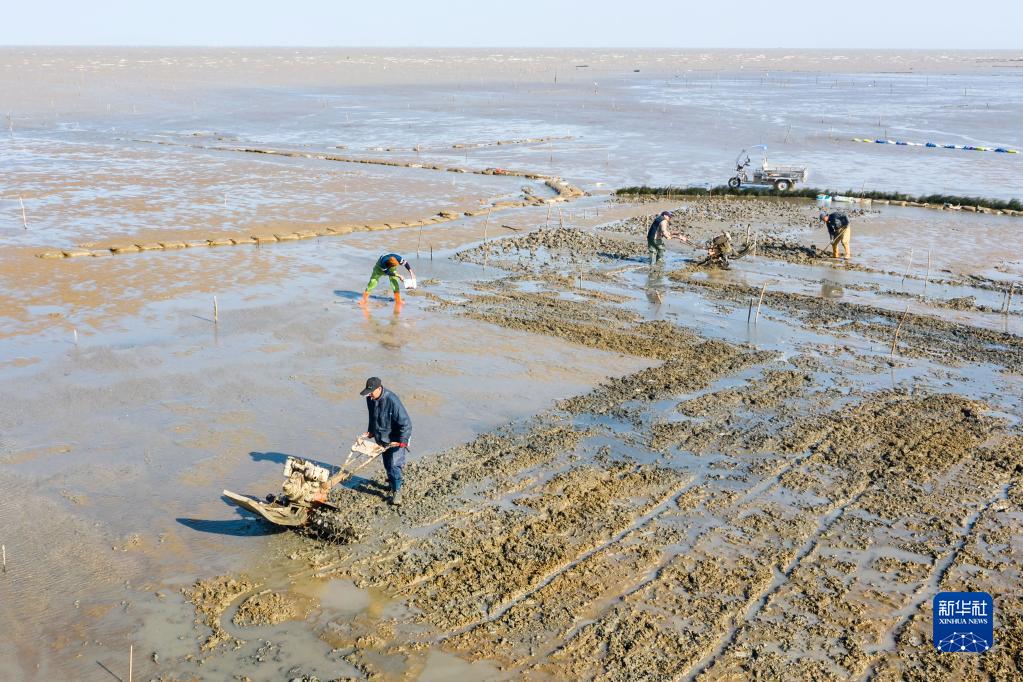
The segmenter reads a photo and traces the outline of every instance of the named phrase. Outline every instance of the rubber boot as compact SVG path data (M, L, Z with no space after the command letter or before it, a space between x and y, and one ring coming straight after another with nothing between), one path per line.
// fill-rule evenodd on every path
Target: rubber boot
M394 295L394 302L396 306L398 306L402 305L402 300L401 295L399 291L395 291L393 295Z
M364 292L359 303L360 306L366 306L368 303L369 292L368 291L364 291Z

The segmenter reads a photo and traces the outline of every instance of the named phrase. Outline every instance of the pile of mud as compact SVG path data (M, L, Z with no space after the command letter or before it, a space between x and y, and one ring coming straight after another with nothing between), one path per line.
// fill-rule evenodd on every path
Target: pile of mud
M246 576L233 576L223 575L195 582L191 588L185 588L181 591L194 606L196 611L196 624L210 628L211 633L201 647L202 652L207 652L232 639L220 623L225 610L239 597L255 588L259 585Z
M685 231L721 230L725 227L768 226L775 228L795 228L819 225L818 209L806 199L785 199L773 201L711 197L688 200L670 209L673 213L672 225ZM657 213L627 219L601 228L610 231L644 235Z
M646 251L645 244L600 236L574 228L556 228L539 230L522 235L497 239L457 253L454 259L465 262L483 263L485 257L489 262L498 263L512 255L521 257L524 253L532 260L547 254L553 261L556 253L558 262L580 262L595 259L601 261L628 260L644 255Z
M239 607L231 621L236 625L242 627L273 625L302 617L302 605L297 599L290 595L267 590L246 599Z

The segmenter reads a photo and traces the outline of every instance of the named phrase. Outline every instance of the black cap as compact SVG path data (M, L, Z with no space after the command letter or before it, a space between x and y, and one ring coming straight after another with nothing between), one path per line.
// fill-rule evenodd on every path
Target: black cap
M673 212L669 211L664 211L660 214L669 218L675 217L674 216Z
M383 385L379 377L371 377L367 379L365 387L359 394L364 397L367 396Z

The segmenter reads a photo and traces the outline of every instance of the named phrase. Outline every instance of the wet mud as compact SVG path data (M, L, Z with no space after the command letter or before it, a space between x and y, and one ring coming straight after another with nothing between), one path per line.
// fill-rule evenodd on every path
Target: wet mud
M201 646L201 651L209 652L229 642L233 639L224 629L221 620L226 610L241 596L259 586L246 576L231 576L225 575L196 581L192 587L183 589L182 592L195 608L196 616L196 624L209 628L211 632Z
M769 316L860 349L835 352L808 337L790 343L791 352L712 337L683 318L649 319L625 283L642 243L561 228L510 237L461 252L461 261L498 263L509 273L471 283L456 296L432 296L436 310L566 343L643 358L651 367L610 379L537 415L408 464L403 507L389 507L380 474L331 493L337 509L318 512L319 528L299 555L319 577L350 580L361 589L386 595L394 608L328 621L320 635L367 677L422 669L433 651L495 667L497 679L851 679L933 679L944 676L1010 678L1020 674L1020 613L1012 599L1023 556L1010 528L1023 517L1023 463L1018 418L1002 406L966 394L969 383L948 381L950 369L969 365L1016 373L1022 356L1019 337L921 315L779 291L764 295ZM934 655L927 638L929 599L937 589L985 589L1002 596L999 653L955 660ZM669 292L690 293L742 312L758 286L696 277L680 269L667 277ZM944 383L883 385L893 356L870 345L889 339L900 322L899 363L925 358ZM578 266L570 275L550 267L568 259Z
M1022 345L1017 335L941 318L922 305L918 313L768 288L758 322L745 326L749 301L763 290L757 267L783 260L792 268L819 268L818 259L778 240L780 252L761 253L720 276L695 275L688 252L668 271L648 269L642 235L650 215L589 229L552 228L478 243L454 256L479 275L454 283L438 279L418 301L436 314L483 328L501 328L551 344L632 357L639 367L453 447L412 457L405 470L404 505L391 507L383 471L373 466L334 491L303 533L288 534L279 558L292 581L347 585L334 602L257 578L225 575L197 582L183 592L195 611L201 646L186 663L212 667L254 647L260 628L310 629L336 663L368 680L413 677L444 663L459 679L933 679L941 676L1010 678L1020 675L1020 610L1013 600L1023 561L1013 530L1023 518L1019 369ZM1000 649L993 655L951 661L930 653L928 599L939 589L984 589L998 595ZM259 665L282 669L292 643L267 638L252 655ZM691 228L694 238L713 235L719 222ZM870 294L871 282L852 280L847 287ZM798 222L805 207L778 216Z
M231 621L237 626L244 627L275 625L286 621L299 619L303 616L306 609L300 600L291 595L268 590L252 596L241 603Z
M824 329L840 328L839 334L856 333L876 341L894 344L900 353L909 357L934 359L955 367L965 361L992 363L1017 373L1023 367L1023 338L1016 334L978 327L941 318L931 314L894 310L871 305L857 304L804 294L772 291L765 289L762 298L763 303L797 317L807 328ZM690 270L677 270L667 275L682 288L695 287L710 291L712 296L721 296L737 302L761 300L762 288L741 283L693 279ZM900 336L894 336L897 328Z

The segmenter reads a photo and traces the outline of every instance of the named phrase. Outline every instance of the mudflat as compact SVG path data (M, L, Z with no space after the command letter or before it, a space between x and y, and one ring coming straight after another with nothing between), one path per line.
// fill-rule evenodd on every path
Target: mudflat
M780 153L811 161L826 185L1013 196L1018 156L860 146L844 138L879 122L863 102L891 86L882 123L914 135L910 103L923 92L950 105L932 129L1019 147L1007 54L799 54L788 72L782 55L631 53L302 53L0 51L20 95L0 154L11 169L0 229L0 505L8 570L0 576L0 667L16 679L126 679L129 645L143 679L774 679L1009 679L1020 675L1020 606L1023 376L1023 262L1012 248L1023 218L885 205L851 206L853 260L831 260L812 200L711 197L634 202L609 194L619 184L717 182L729 172L737 129L765 133ZM401 395L416 425L403 507L387 506L383 468L372 466L337 491L304 532L277 530L219 499L224 487L261 497L280 490L282 465L289 454L334 467L365 424L359 388L374 373ZM996 597L996 647L982 656L938 655L930 641L930 598L941 590L986 590ZM421 283L396 310L383 283L363 311L356 304L376 256L390 250L409 256ZM758 124L745 107L814 100L827 91L852 107L840 118L778 110L782 123ZM662 209L693 244L671 243L662 269L646 264L645 229ZM705 241L724 231L757 244L727 270L700 268ZM974 101L971 89L993 99L1000 115ZM715 105L739 117L717 127Z

